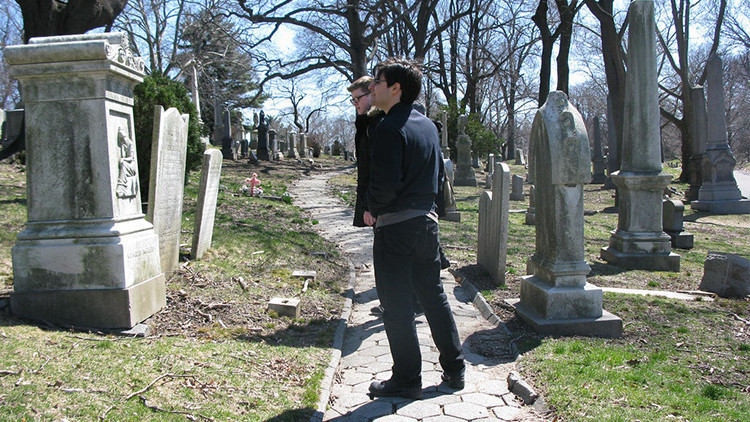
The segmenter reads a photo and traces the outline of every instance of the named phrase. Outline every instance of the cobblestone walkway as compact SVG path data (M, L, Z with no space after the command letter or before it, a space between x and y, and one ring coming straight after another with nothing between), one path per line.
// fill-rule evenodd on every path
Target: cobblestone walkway
M338 244L351 260L355 269L351 307L344 312L347 324L340 341L340 358L331 360L336 367L330 369L331 386L323 385L329 398L328 404L314 420L342 422L389 422L532 421L544 421L532 408L522 406L517 397L508 391L507 376L516 366L512 359L489 359L474 352L471 346L484 337L505 335L504 327L496 327L481 316L472 303L472 299L466 289L456 283L450 272L444 270L441 275L463 342L467 365L466 386L463 390L455 391L440 383L441 372L437 352L424 316L417 318L417 327L422 351L424 399L416 401L398 398L379 398L372 400L366 395L371 381L389 379L392 362L382 320L370 313L370 309L378 304L372 266L372 229L352 227L352 212L330 194L327 179L338 173L326 173L302 179L292 189L296 205L308 211L319 223L316 227L325 238Z

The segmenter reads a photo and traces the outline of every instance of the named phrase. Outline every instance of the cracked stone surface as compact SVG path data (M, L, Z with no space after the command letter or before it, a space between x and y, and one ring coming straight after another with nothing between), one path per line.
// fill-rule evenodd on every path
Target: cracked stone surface
M461 391L452 390L440 382L441 371L436 350L424 315L417 317L417 329L423 356L423 400L415 401L396 397L371 399L365 395L370 382L389 378L392 358L381 319L369 312L372 307L378 305L372 261L372 249L373 233L371 229L352 227L353 212L332 195L326 180L340 173L330 172L302 178L289 190L295 199L294 203L308 212L319 222L314 228L326 239L339 245L355 267L354 293L351 314L347 323L341 354L328 405L322 420L334 422L413 422L546 421L533 408L521 407L513 400L506 381L508 373L516 368L515 361L501 361L479 355L469 347L468 337L497 331L495 326L484 319L474 305L466 290L459 285L449 271L442 271L441 276L463 343L466 359L466 387Z

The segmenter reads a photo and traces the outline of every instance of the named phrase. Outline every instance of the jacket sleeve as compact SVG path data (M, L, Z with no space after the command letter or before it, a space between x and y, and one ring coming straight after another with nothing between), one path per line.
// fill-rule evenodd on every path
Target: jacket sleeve
M370 185L367 196L367 201L372 215L376 217L396 199L403 182L402 167L404 143L403 134L392 126L385 124L378 124L373 133Z

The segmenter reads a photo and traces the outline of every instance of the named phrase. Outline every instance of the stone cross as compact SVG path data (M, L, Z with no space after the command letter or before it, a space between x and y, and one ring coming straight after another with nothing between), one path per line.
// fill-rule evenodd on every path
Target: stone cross
M726 117L724 94L722 61L717 54L713 53L709 58L706 66L707 76L707 96L708 142L702 158L702 183L698 195L698 201L691 201L691 209L720 214L743 214L750 213L750 200L743 198L734 177L735 159L727 140Z
M530 173L535 185L536 223L536 249L527 266L530 275L523 277L521 284L520 301L516 303L517 313L540 333L555 335L587 335L607 337L620 337L622 330L622 320L602 310L602 290L587 282L586 276L591 269L585 260L583 207L583 185L591 180L590 148L585 125L579 112L572 106L563 92L555 91L550 93L546 102L536 113L532 126L530 146Z
M201 259L203 255L211 246L215 216L216 206L218 195L222 161L222 154L217 149L209 149L204 152L199 189L199 194L196 211L195 219L195 226L192 240L191 259L196 260Z
M12 77L20 81L26 106L27 190L27 222L12 251L14 292L10 297L12 311L16 316L58 324L106 328L131 328L166 305L165 278L161 268L158 237L151 223L144 219L140 195L133 112L133 88L144 78L144 63L128 48L128 36L123 33L99 33L93 34L32 38L27 45L9 46L3 51Z
M492 191L484 191L480 199L479 210L477 256L477 263L488 271L494 282L500 285L505 284L506 256L507 250L510 182L510 170L507 164L500 162L495 164L494 177Z
M654 5L652 0L639 0L631 2L629 9L630 24L628 44L628 72L626 80L623 133L620 170L612 174L612 179L618 189L618 226L609 239L609 246L601 249L601 257L610 264L630 269L680 271L680 257L671 251L670 237L662 229L662 201L664 189L668 186L672 177L662 171L656 47L655 36Z
M151 166L147 221L152 223L159 238L161 268L167 277L177 268L179 260L179 248L181 231L182 213L187 146L189 115L180 113L176 108L170 108L165 111L162 106L156 105L154 115L154 124L151 159Z
M458 117L459 135L456 142L457 154L457 160L454 181L454 186L477 186L476 176L472 165L471 148L471 140L465 132L465 128L467 124L468 120L467 116L463 115Z

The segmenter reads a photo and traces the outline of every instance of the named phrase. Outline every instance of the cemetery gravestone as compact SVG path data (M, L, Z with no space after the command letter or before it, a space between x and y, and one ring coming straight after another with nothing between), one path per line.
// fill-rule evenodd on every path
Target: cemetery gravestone
M488 159L488 169L486 177L485 184L486 189L492 189L493 176L495 167L495 155L493 154L489 154Z
M27 222L12 251L14 288L11 298L12 312L20 317L76 326L107 328L131 328L166 305L165 280L160 263L157 234L142 213L133 118L133 87L144 79L144 62L132 53L124 33L78 35L32 38L27 45L7 47L4 52L12 76L21 82L26 109L26 147L31 159L27 163Z
M525 220L524 224L529 225L535 225L535 186L532 184L529 189L529 206L525 214Z
M255 129L251 132L250 145L250 150L257 150L258 146L258 131L259 130Z
M537 112L533 121L530 148L530 172L535 183L536 225L536 251L528 263L529 275L522 278L519 301L513 301L519 315L537 331L546 335L585 335L607 337L619 337L622 333L622 320L602 309L602 290L586 281L590 268L585 259L583 205L583 184L590 182L591 174L589 144L584 122L580 114L569 102L563 92L555 91L550 93L546 102Z
M495 166L492 191L484 191L480 199L479 210L477 256L477 263L488 271L494 282L501 285L505 283L505 278L508 230L509 201L510 187L510 170L507 164L498 162Z
M477 183L474 170L472 166L471 147L471 140L465 132L465 128L467 124L468 120L467 116L463 115L458 117L459 135L456 142L457 154L457 160L454 181L454 186L477 186Z
M249 145L249 141L246 139L242 139L240 142L240 150L241 158L246 158L248 157Z
M211 246L216 206L218 196L220 177L222 162L222 155L217 149L209 149L204 154L196 213L195 228L193 234L191 253L191 259L201 259L206 250Z
M287 158L294 159L299 159L299 152L297 146L297 132L290 132L287 137L288 141L288 145Z
M681 200L664 199L663 204L663 229L670 237L672 247L683 249L692 249L694 245L694 236L684 230L683 221L684 205Z
M706 260L704 264L704 273L699 288L700 290L716 293L718 296L726 298L745 298L750 296L750 260L737 255L717 252L709 252Z
M616 127L614 121L613 103L610 95L608 93L607 100L607 125L608 129L607 138L607 179L603 187L607 189L612 189L616 188L610 177L620 169L620 163L619 142Z
M185 171L187 151L187 142L189 115L180 113L176 108L170 108L165 111L162 106L156 105L154 113L154 125L152 146L148 208L146 219L154 225L154 229L159 237L159 247L162 272L168 277L177 268L179 260L179 248L181 229Z
M259 120L257 129L258 133L257 144L257 156L259 160L268 161L271 159L269 149L268 127L266 121L265 115L262 109L259 114Z
M279 154L278 146L278 142L276 138L276 132L273 128L268 131L268 144L270 151L270 160L278 160L278 152Z
M593 120L594 143L593 152L593 167L594 169L591 183L600 184L606 182L606 176L605 171L606 165L606 161L603 155L602 148L602 139L599 117L595 116Z
M703 153L705 149L708 135L707 130L706 104L704 90L701 86L690 88L690 96L692 104L690 123L690 128L693 138L691 154L689 163L690 169L690 186L685 195L685 199L688 203L699 198L699 191L703 181L702 174L702 169Z
M510 200L521 201L525 200L523 189L524 182L524 178L518 175L513 174L512 179L512 190L510 194Z
M601 258L611 264L630 269L680 271L680 256L672 252L670 237L663 231L662 210L663 192L670 182L671 176L662 172L656 49L655 37L654 6L653 1L633 1L629 8L630 24L628 44L628 64L620 170L612 174L612 179L618 189L618 227L611 235L608 247L601 249Z
M691 201L691 209L720 214L743 214L750 213L750 200L743 199L734 176L736 161L727 140L726 115L723 87L722 62L718 55L714 53L710 57L706 65L707 77L707 93L708 143L702 158L702 176L703 180L698 195L698 201Z
M300 133L299 136L299 154L301 158L306 158L312 154L308 154L307 138L307 134L305 133Z

